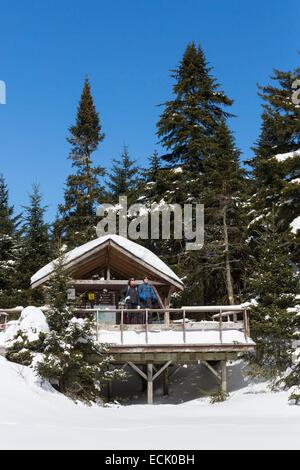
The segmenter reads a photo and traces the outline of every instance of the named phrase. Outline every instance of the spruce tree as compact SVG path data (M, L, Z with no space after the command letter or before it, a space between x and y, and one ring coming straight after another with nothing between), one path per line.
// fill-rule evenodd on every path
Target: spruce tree
M204 169L203 165L205 159L214 149L214 136L218 126L230 115L223 109L233 103L221 90L219 85L211 74L211 69L208 64L203 51L200 46L196 47L195 43L189 43L178 68L173 70L172 77L176 81L173 87L174 99L165 103L163 112L157 125L158 129L157 134L163 147L167 151L162 157L170 168L176 168L180 166L185 177L183 181L186 193L190 193L190 197L198 202L201 191L203 187L201 175Z
M177 272L183 276L187 287L183 295L182 302L201 304L231 301L232 296L228 292L228 279L233 277L231 264L236 262L239 257L234 246L240 242L236 238L225 243L224 226L224 210L228 208L226 227L228 238L234 232L229 229L230 224L237 225L237 218L234 222L231 213L234 206L233 200L241 186L242 175L239 165L239 153L235 148L232 136L228 128L227 118L232 115L225 109L233 103L224 93L213 76L202 49L191 42L187 47L178 67L171 76L176 80L173 89L174 99L166 102L158 123L158 136L165 153L161 156L166 168L164 175L166 186L158 197L171 204L177 203L182 206L186 203L205 203L211 212L205 216L211 235L209 241L214 243L200 251L186 253L184 241L174 240L164 247L164 254L168 263L173 265ZM218 271L221 288L219 293L215 287L215 279ZM212 209L217 213L218 224L212 217ZM230 266L230 275L225 276ZM215 183L215 178L222 184ZM233 188L229 190L231 183ZM234 277L238 277L237 271ZM228 255L230 250L230 260Z
M101 203L104 195L104 189L99 179L104 175L104 168L98 165L94 167L92 158L93 154L97 149L100 142L104 139L104 135L101 131L101 126L99 116L96 110L91 92L91 88L88 80L86 78L77 112L76 124L70 127L68 141L71 145L70 157L75 173L69 176L67 180L64 199L64 204L59 206L60 218L55 227L55 237L63 239L70 249L88 241L96 236L95 226L96 224L96 206Z
M51 257L50 243L49 226L45 223L44 218L46 207L42 207L42 196L39 189L39 186L35 184L32 192L29 197L30 201L29 206L25 206L22 218L23 222L22 227L22 244L21 257L18 266L19 273L18 278L19 286L23 291L28 303L43 303L44 299L40 292L31 290L30 285L31 276L50 261Z
M245 295L248 300L254 298L258 305L251 310L251 336L256 342L256 354L252 361L253 371L268 377L276 378L292 365L292 358L294 343L299 324L295 310L296 296L299 291L299 275L290 262L291 255L288 245L276 225L276 214L274 209L266 221L264 227L257 235L257 240L245 273Z
M300 203L300 187L299 183L300 169L300 152L296 152L300 147L300 108L292 101L292 86L295 80L300 77L300 67L294 70L286 72L275 70L272 77L272 83L268 85L259 87L259 94L263 101L263 107L261 133L254 147L255 156L249 162L253 168L254 186L254 192L251 202L251 215L254 229L264 222L264 217L269 215L272 206L277 206L277 220L278 228L282 231L288 231L292 221L300 215L298 208ZM286 158L281 155L291 152L290 156Z
M134 201L135 193L137 186L137 181L139 173L139 169L135 165L136 161L131 159L128 151L128 147L124 145L123 151L119 160L115 159L113 161L112 171L109 174L109 179L107 182L107 186L109 189L109 198L110 202L117 203L120 195L127 196L129 204Z
M205 207L205 242L202 261L196 272L203 268L207 282L208 298L214 299L216 302L234 304L236 300L236 296L241 290L241 279L245 258L245 225L243 208L246 196L245 187L245 173L240 164L240 152L236 147L234 138L225 120L218 127L215 134L215 150L204 160L204 186L202 200Z
M20 220L20 216L14 216L14 207L9 205L9 195L7 186L3 175L0 175L0 307L5 308L14 307L20 304L22 297L18 291L18 277L19 273L17 267L19 262L21 249L18 228Z

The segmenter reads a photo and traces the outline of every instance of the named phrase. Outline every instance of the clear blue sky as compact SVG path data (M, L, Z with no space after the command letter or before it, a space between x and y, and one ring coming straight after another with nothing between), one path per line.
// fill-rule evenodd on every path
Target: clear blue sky
M159 113L157 105L170 98L172 82L168 71L177 65L188 42L193 40L202 45L218 79L225 91L235 102L233 111L238 117L231 122L238 144L246 159L259 131L260 101L257 95L256 83L267 83L273 68L289 69L298 65L300 0L226 0L203 1L199 0L49 0L2 0L0 4L0 80L5 80L7 87L7 105L0 105L0 172L4 173L10 188L11 200L18 208L25 203L33 182L40 182L45 202L49 207L47 216L50 220L55 215L57 204L62 201L64 181L70 172L70 163L67 159L69 147L66 141L67 129L73 122L85 75L89 74L93 92L106 136L94 159L108 168L112 159L118 156L124 143L128 145L132 157L143 163L156 146L155 126Z

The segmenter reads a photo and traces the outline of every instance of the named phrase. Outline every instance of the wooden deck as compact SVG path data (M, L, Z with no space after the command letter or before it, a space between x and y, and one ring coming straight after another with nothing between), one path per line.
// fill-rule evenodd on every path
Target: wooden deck
M169 375L169 367L187 364L204 364L216 378L220 384L220 391L227 393L227 361L236 359L240 355L254 350L255 344L250 337L249 317L250 313L249 309L243 309L238 306L226 306L222 307L184 307L180 309L152 309L140 310L140 314L144 313L145 324L129 325L124 322L125 315L132 310L116 310L120 315L121 321L119 325L113 325L96 321L96 336L99 342L107 343L116 365L124 367L128 366L138 374L147 385L147 402L152 405L154 381L162 375L164 386L164 393L168 393ZM148 319L152 312L164 317L164 324L149 323ZM190 339L194 335L199 340L191 343ZM206 341L207 333L209 337L213 336L214 341ZM177 339L173 344L167 336ZM181 317L176 320L171 320L174 315ZM109 397L113 393L110 385L109 390ZM153 333L155 337L155 343L153 343ZM236 334L238 341L234 340Z
M216 378L220 385L220 390L226 394L227 388L227 362L255 349L255 345L250 336L250 329L249 325L250 309L239 306L207 307L198 306L196 307L184 307L177 309L140 309L135 311L126 309L103 310L95 309L77 309L76 314L95 314L95 335L98 341L107 344L114 361L112 367L129 367L139 375L142 381L146 383L147 395L147 400L149 404L153 403L153 392L154 382L161 376L163 377L164 393L168 394L170 370L186 364L204 364ZM133 312L139 313L144 320L143 324L126 324L126 315ZM99 321L99 316L103 311L107 315L111 314L121 319L119 324ZM3 329L7 326L7 314L16 313L16 309L3 311L2 320ZM108 396L112 396L112 383L108 387ZM151 322L151 314L155 314L156 322ZM0 350L0 354L4 354L5 350ZM159 323L156 318L161 318Z

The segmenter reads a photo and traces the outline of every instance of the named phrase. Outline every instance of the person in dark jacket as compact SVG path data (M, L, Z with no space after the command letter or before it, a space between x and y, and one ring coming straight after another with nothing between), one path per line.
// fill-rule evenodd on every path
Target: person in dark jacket
M137 309L139 305L139 298L138 291L135 280L136 279L132 278L128 281L128 285L124 293L126 308L129 309ZM133 324L137 323L137 314L134 312L127 312L125 319L125 323L128 323Z
M144 276L143 280L143 284L139 285L138 288L139 304L142 309L152 309L157 302L157 296L153 287L149 282L148 276ZM148 315L148 319L149 323L152 323L152 315L151 311ZM143 313L143 319L145 323L145 313Z

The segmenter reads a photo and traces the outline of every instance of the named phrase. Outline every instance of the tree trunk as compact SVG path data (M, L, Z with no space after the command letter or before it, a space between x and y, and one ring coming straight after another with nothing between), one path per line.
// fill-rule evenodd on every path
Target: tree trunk
M232 278L231 271L230 259L229 248L228 229L227 222L227 206L225 206L223 210L223 222L224 242L224 246L225 266L225 270L226 286L229 303L231 305L235 304L234 303L234 294Z

